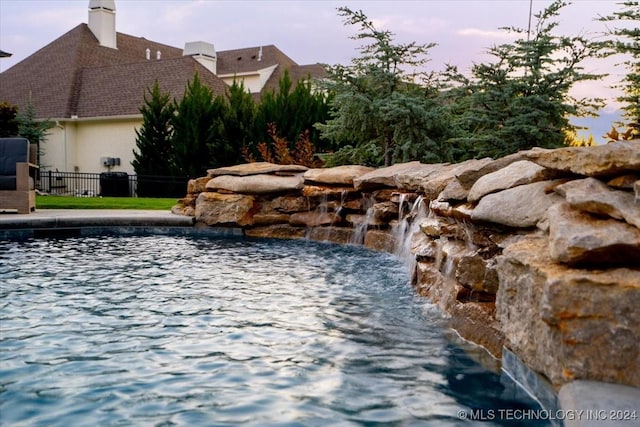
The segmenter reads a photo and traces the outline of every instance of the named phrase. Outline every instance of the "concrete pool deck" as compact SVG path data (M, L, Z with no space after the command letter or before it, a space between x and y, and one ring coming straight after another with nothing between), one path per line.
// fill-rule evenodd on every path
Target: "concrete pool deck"
M190 227L194 225L194 218L173 214L169 211L155 210L127 210L89 209L42 209L28 214L0 213L0 229L49 228L79 227L90 226L157 226L180 227Z
M196 227L194 218L173 214L169 211L147 210L82 210L40 209L30 214L0 213L0 239L13 238L25 238L73 233L95 235L113 230L119 234L133 234L139 232L155 232L164 231L211 235L241 235L242 231L236 228L226 228ZM542 414L543 418L549 419L554 426L581 427L612 426L640 426L640 388L592 381L574 381L562 387L555 395L550 397L553 403L541 402L547 412ZM528 414L504 412L504 418L523 416ZM525 381L523 385L526 389L536 389Z

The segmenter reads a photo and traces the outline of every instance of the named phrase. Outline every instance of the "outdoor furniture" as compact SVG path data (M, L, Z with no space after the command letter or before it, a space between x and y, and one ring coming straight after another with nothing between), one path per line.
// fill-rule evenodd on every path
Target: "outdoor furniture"
M30 162L33 158L32 157L29 140L22 138L14 137L16 138L0 138L0 212L14 212L27 214L35 210L35 187L36 173L38 166Z

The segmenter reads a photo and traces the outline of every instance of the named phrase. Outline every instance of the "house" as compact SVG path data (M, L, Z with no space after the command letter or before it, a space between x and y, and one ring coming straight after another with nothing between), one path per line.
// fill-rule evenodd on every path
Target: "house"
M170 94L172 99L181 99L186 85L197 71L202 83L210 88L215 95L223 94L235 79L242 80L246 88L257 97L266 90L277 88L279 80L288 69L293 79L322 76L324 70L319 64L299 65L273 45L262 46L217 52L212 44L203 41L187 42L182 49L155 42L147 39L117 32L115 24L116 13L115 0L89 0L88 24L82 23L17 64L0 74L0 102L5 101L24 109L30 102L35 109L37 118L54 122L55 126L49 131L41 159L42 169L76 172L91 172L118 171L133 173L132 163L136 137L135 130L143 121L139 111L146 91L157 80L162 91Z

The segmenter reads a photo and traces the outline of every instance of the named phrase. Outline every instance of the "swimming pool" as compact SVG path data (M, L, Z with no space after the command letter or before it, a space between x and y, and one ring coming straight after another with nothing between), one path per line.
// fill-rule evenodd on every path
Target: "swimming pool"
M402 264L392 256L355 247L308 242L174 236L97 236L89 237L0 242L0 424L17 426L127 425L216 426L427 425L450 426L475 424L459 414L477 410L538 407L516 392L509 380L479 365L452 340L439 310L414 293ZM496 419L481 425L527 425ZM533 420L528 425L547 425Z

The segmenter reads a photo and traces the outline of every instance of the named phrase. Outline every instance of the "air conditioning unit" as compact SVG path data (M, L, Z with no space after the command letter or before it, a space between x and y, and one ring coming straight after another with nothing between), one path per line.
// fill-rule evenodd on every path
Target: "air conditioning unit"
M119 166L121 163L120 158L105 157L101 157L100 160L102 166L108 167L115 166Z

